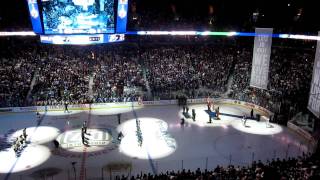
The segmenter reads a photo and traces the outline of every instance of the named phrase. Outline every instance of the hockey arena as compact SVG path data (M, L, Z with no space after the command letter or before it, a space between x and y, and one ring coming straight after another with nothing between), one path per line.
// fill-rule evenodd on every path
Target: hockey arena
M163 0L159 1L141 0L9 0L1 2L0 9L0 180L320 180L320 36L319 5L312 1L294 0L261 0L257 1L211 0L196 1L192 0Z
M36 112L18 113L7 113L1 114L1 133L8 144L22 134L23 128L27 127L26 131L28 135L24 147L19 156L14 153L12 148L1 147L0 159L6 161L0 165L1 178L19 179L22 175L27 180L48 173L47 178L62 179L71 179L82 176L93 178L114 176L125 174L135 175L135 174L151 172L155 173L173 170L189 169L194 171L198 168L205 169L211 169L219 165L227 165L231 164L245 166L250 164L254 161L260 160L266 162L276 158L282 158L297 157L308 152L308 142L284 126L268 122L271 115L269 111L261 107L252 104L231 100L217 100L214 106L220 109L219 120L213 117L210 124L210 117L207 111L206 99L198 99L191 104L187 106L190 110L184 113L182 107L177 105L175 101L164 101L140 103L112 103L104 105L90 106L78 106L70 107L66 113L63 109L50 109L46 111L40 111L38 116ZM85 120L88 124L88 146L83 146L81 138L81 126ZM141 147L137 138L136 123L137 118L140 123L142 142ZM191 116L193 108L196 112L194 121ZM59 141L59 148L55 147L53 140ZM243 114L248 117L247 123L243 122ZM260 121L255 118L260 113L262 117ZM123 137L119 140L118 133L123 132ZM255 113L251 119L251 109ZM181 118L186 119L183 125ZM120 124L118 119L120 113Z

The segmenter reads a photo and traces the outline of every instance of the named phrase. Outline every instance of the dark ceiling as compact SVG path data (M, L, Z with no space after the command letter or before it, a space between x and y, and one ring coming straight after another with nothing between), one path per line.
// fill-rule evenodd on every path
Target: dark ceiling
M240 27L248 22L254 11L259 10L261 18L260 26L279 28L284 28L290 25L294 17L297 13L299 9L303 9L302 23L298 26L301 26L300 31L316 33L320 28L320 22L318 19L320 16L320 12L317 8L315 0L310 1L296 0L245 0L241 1L233 0L161 0L157 1L151 0L129 0L130 5L136 4L136 13L140 15L143 22L143 18L152 17L156 23L160 15L163 15L161 21L170 21L169 17L172 15L172 7L174 6L178 15L187 22L193 23L196 19L201 20L208 18L208 8L211 4L214 10L214 14L218 22L221 26ZM27 7L27 0L7 0L1 2L0 11L0 30L31 30L31 24L29 18ZM133 11L129 10L129 15Z

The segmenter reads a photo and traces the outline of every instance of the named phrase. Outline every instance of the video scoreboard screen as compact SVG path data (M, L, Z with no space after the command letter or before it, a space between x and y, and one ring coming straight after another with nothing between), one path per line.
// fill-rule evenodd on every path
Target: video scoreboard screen
M75 34L111 33L115 33L114 8L114 0L41 0L42 8L42 14L44 30L45 34Z
M124 33L126 32L127 16L128 0L27 0L33 29L36 34L46 35L83 34L105 34Z

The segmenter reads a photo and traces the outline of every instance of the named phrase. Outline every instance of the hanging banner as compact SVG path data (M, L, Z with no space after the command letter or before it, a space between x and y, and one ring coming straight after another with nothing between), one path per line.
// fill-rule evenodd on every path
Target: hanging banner
M313 70L313 74L309 96L308 108L313 114L319 118L320 116L320 41L317 41L317 46L316 53L315 57ZM319 30L318 35L320 38L320 32Z
M269 68L270 57L271 53L272 37L273 29L271 28L256 28L255 33L256 31L256 37L255 35L253 54L252 67L250 83L250 86L263 89L267 89L268 80Z

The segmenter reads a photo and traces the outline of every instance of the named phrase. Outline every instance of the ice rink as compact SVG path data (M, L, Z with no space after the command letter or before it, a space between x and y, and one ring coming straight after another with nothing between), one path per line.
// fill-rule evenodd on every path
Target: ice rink
M109 179L117 174L134 175L141 173L160 173L168 170L195 169L211 169L219 165L226 165L230 164L247 166L254 160L266 161L273 158L282 158L299 156L308 150L308 144L300 137L283 126L272 123L268 124L263 120L259 121L248 119L245 125L239 116L245 115L250 116L250 109L240 105L215 104L220 107L220 120L214 120L208 124L209 118L206 104L195 104L189 106L189 115L191 115L191 110L195 108L196 116L195 122L190 118L186 118L185 124L181 126L180 121L183 116L182 108L176 105L142 106L137 107L125 106L114 108L98 108L84 111L72 110L68 113L62 111L55 111L41 112L41 117L37 118L36 113L0 113L0 178L5 180L12 179L92 179ZM21 134L26 127L28 144L23 149L20 156L16 157L11 144L14 139ZM82 145L81 136L81 126L85 120L88 124L88 147ZM140 123L140 134L142 135L141 146L139 146L137 135L137 119ZM125 135L120 142L117 138L120 131ZM53 139L59 141L59 148L54 147ZM118 124L118 116L121 112L121 124ZM256 109L254 113L264 114Z

